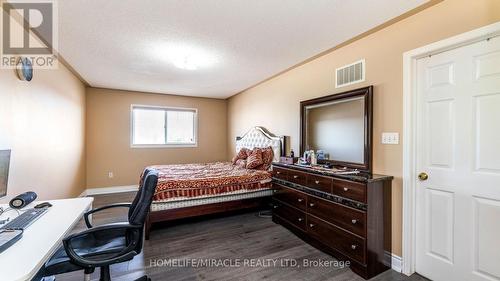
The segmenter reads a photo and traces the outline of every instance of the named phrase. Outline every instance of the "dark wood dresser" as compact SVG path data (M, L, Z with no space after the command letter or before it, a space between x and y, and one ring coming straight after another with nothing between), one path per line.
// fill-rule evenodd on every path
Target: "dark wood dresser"
M368 279L390 268L390 254L391 234L391 189L392 177L372 174L336 175L323 171L292 165L276 163L273 166L273 221L282 225L310 244L340 260L349 261L352 270L364 278Z

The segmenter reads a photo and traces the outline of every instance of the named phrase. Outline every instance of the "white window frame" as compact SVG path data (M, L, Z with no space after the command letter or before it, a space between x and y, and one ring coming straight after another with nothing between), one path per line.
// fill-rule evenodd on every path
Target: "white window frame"
M179 107L161 106L150 105L136 104L131 104L130 109L130 147L133 148L189 148L198 147L198 109L196 108ZM194 132L194 143L182 143L174 144L176 143L162 144L134 144L134 132L135 126L134 121L133 110L137 108L149 109L156 110L162 110L169 111L167 110L178 111L194 111L194 122L193 126Z

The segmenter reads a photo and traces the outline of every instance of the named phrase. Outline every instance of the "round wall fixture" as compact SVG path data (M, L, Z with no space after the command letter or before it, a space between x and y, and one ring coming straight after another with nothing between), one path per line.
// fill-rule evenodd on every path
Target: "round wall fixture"
M25 81L31 81L33 77L33 69L31 61L28 58L24 57L20 57L20 58L16 66L16 71L18 76L20 80Z

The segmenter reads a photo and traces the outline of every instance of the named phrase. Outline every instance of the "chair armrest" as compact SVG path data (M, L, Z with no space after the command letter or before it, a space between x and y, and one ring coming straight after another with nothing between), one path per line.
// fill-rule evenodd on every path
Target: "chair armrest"
M129 208L131 207L131 203L115 203L117 204L112 204L97 208L91 210L84 213L84 219L86 224L88 228L92 228L93 227L89 219L89 215L100 211L112 208L123 207Z
M114 224L101 225L69 236L63 239L63 245L66 252L71 261L76 264L83 267L99 267L122 262L130 259L134 256L138 254L135 250L140 239L142 239L141 231L143 227L142 225L132 225L128 223L112 223ZM136 232L135 239L127 239L128 243L125 249L113 256L105 259L99 260L93 255L92 260L86 259L85 257L78 255L72 245L73 241L84 237L90 234L106 233L111 230L120 230Z

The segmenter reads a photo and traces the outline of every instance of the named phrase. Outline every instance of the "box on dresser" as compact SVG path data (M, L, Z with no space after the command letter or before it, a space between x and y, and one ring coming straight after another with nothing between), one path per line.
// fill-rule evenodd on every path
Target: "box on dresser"
M294 164L296 161L297 163L298 157L281 156L280 159L280 163L287 164Z
M273 221L282 225L310 244L340 260L349 260L352 270L367 280L390 268L390 255L386 255L386 251L390 254L391 236L391 187L392 177L379 175L365 174L338 175L331 173L324 169L316 169L280 163L274 163L273 168Z

